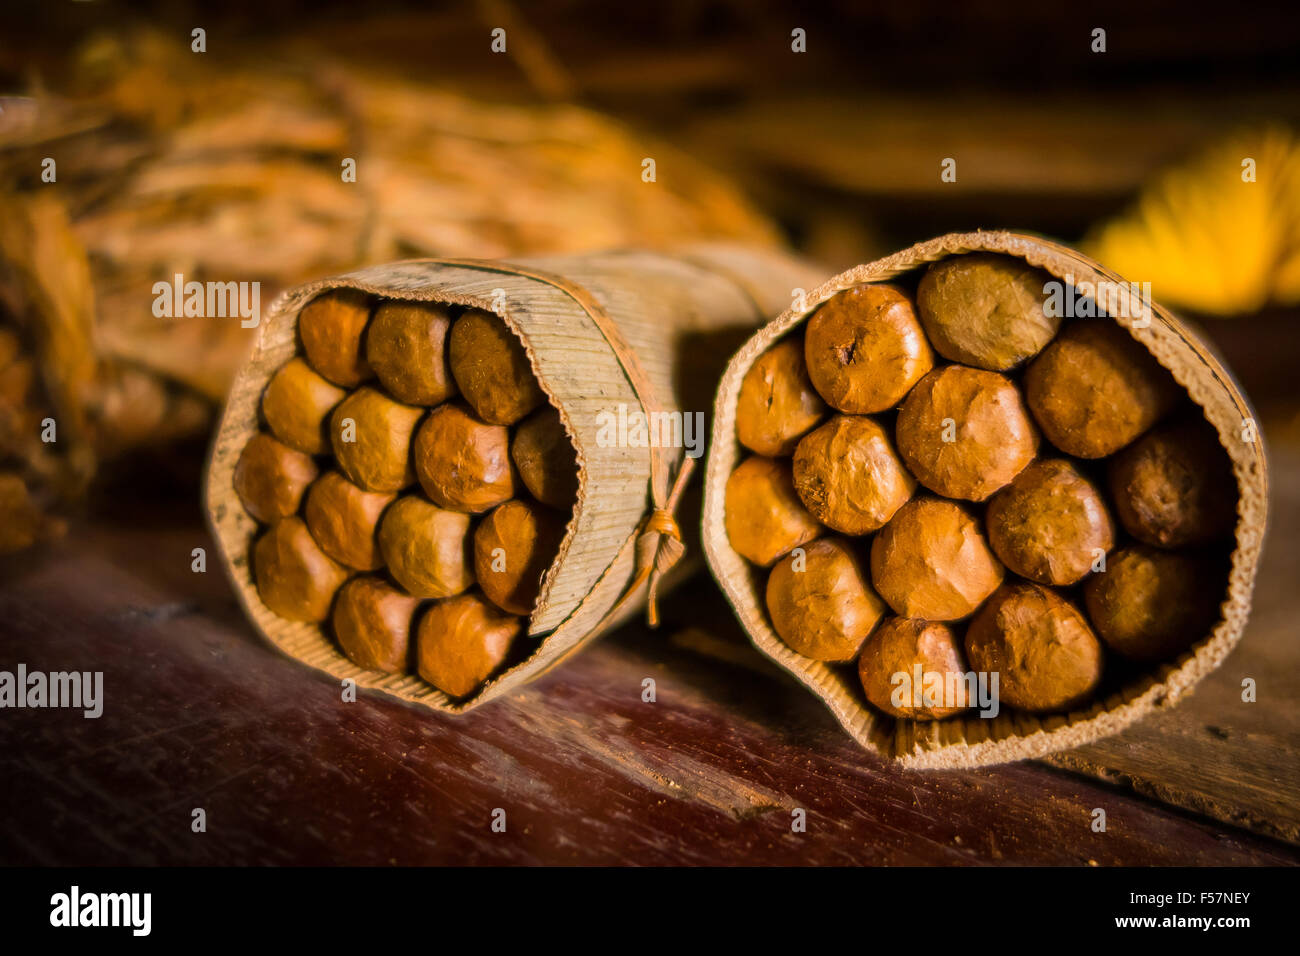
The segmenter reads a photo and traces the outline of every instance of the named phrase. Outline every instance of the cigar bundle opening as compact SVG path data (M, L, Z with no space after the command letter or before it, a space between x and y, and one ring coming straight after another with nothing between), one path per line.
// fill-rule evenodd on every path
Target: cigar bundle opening
M1186 689L1220 660L1243 626L1263 521L1263 458L1248 407L1224 370L1171 318L1149 304L1107 292L1119 282L1068 250L1026 237L985 233L946 237L840 276L812 295L815 307L777 319L737 354L720 388L706 494L705 541L713 568L757 645L815 689L862 744L918 767L986 763L1050 752L1109 732Z
M453 699L471 696L511 658L561 544L578 492L576 451L529 365L523 344L499 317L478 309L407 301L342 288L317 295L297 315L300 352L273 372L260 398L261 428L244 444L233 471L233 487L244 509L260 523L252 551L252 576L263 604L283 619L322 625L349 659L360 667L390 674L415 674Z

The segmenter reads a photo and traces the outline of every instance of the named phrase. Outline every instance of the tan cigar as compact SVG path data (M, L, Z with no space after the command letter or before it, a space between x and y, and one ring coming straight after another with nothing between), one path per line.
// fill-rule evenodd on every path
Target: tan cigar
M508 613L527 616L532 613L540 590L544 574L554 561L565 532L565 518L544 506L513 499L497 507L484 518L474 533L474 562L475 576L484 595Z
M546 398L537 381L521 341L498 316L479 310L471 309L462 314L453 325L449 339L451 368L461 393L480 418L489 424L502 425L514 424L542 404Z
M856 657L865 639L885 612L885 606L872 589L851 544L843 538L828 535L800 548L777 563L769 574L766 589L766 603L774 628L783 641L799 654L818 660L832 662L849 662Z
M318 467L311 457L284 444L265 432L258 432L245 446L236 464L233 480L235 491L246 510L258 521L269 524L280 518L296 513L307 488L318 476Z
M257 589L263 603L276 614L287 619L311 622L324 621L329 615L331 603L338 589L348 577L348 571L328 556L315 541L304 522L295 515L278 520L256 541L253 551L253 568Z
M331 447L326 421L331 412L346 396L346 392L330 383L310 368L302 358L294 358L277 371L267 384L261 403L262 413L272 433L283 443L306 454L319 455L329 452Z
M766 457L792 455L800 438L816 425L826 413L826 405L811 383L805 361L803 336L784 338L758 358L743 379L736 406L736 433L740 444Z
M1089 460L1111 455L1138 437L1172 409L1180 397L1176 381L1126 331L1107 318L1079 319L1066 326L1057 337L1028 367L1023 381L1027 403L1049 441L1063 452Z
M1078 609L1049 589L1029 582L1015 582L1002 586L971 621L965 639L967 658L975 672L998 673L998 700L1010 706L1035 713L1065 711L1086 701L1100 681L1103 667L1103 652L1099 641Z
M985 517L990 545L1005 565L1017 574L1043 584L1069 586L1087 575L1114 545L1114 527L1101 492L1066 459L1035 460L990 501Z
M367 575L351 579L339 590L332 616L333 629L343 651L358 666L387 673L404 673L409 669L413 618L421 602L377 576Z
M898 615L937 621L953 621L969 616L1000 585L1005 571L987 544L976 520L957 503L927 496L910 500L871 541L871 577L876 590Z
M782 555L818 536L824 529L807 511L795 491L790 463L786 460L752 456L740 464L729 477L726 488L725 526L732 547L749 561L764 567L769 566Z
M317 479L308 492L304 513L305 522L313 537L324 551L336 561L356 570L374 570L383 566L384 561L377 542L376 530L382 511L396 499L393 493L369 492L352 483L340 473L331 471Z
M814 517L834 530L851 535L865 534L881 528L913 494L916 483L898 458L886 431L872 419L862 416L837 415L800 440L793 458L793 482L800 499Z
M318 296L302 309L298 318L298 331L308 363L322 376L337 385L352 388L372 377L373 373L364 355L362 343L371 308L369 296L356 290L338 289Z
M535 498L551 507L567 511L575 505L579 484L579 477L575 450L567 435L557 410L547 404L519 424L510 447L511 458L524 485Z
M446 403L431 411L417 434L414 447L415 470L424 491L434 502L445 508L474 513L486 511L512 498L516 488L515 474L509 455L509 431L505 426L487 424L459 403Z
M452 322L445 307L426 303L388 301L379 305L371 321L365 338L366 356L380 382L393 398L410 405L436 405L455 395L457 388L450 366L447 341Z
M440 508L419 495L412 494L401 497L387 508L380 522L377 541L390 574L409 593L418 597L443 598L462 593L474 583L470 517L466 514Z
M424 413L423 409L395 402L378 390L367 386L357 390L341 402L331 415L331 436L335 458L344 474L363 489L375 492L397 492L410 485L416 479L411 462L412 434Z
M933 366L933 355L910 299L901 289L890 285L865 285L843 291L822 305L808 321L805 336L805 354L809 376L814 387L831 406L849 414L868 414L894 408Z
M521 618L504 613L476 591L433 603L422 617L418 626L418 671L423 678L451 697L465 697L477 690L506 659L513 641L522 632L523 622Z

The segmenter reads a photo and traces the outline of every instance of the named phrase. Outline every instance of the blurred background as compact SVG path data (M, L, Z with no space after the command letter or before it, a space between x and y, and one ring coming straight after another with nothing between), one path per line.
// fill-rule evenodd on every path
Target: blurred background
M0 550L14 552L66 529L66 519L116 502L122 486L193 497L211 417L250 339L235 320L155 318L153 285L181 272L188 281L261 281L264 308L279 289L310 277L410 255L500 256L718 238L793 247L833 272L949 230L999 227L1043 232L1081 246L1130 280L1151 282L1156 300L1205 323L1259 404L1291 400L1300 282L1300 7L1103 1L1086 9L1012 0L963 7L941 2L792 4L761 0L612 4L560 0L374 4L285 2L57 2L7 3L0 38L0 521ZM48 418L57 422L57 443L40 440ZM655 183L642 181L644 158L655 159ZM356 160L356 182L340 175L344 159ZM940 179L944 160L955 161L955 182Z

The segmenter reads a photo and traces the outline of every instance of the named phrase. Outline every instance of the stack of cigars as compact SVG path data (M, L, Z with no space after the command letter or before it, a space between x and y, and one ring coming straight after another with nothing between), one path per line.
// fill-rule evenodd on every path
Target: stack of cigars
M256 592L268 609L288 620L326 624L342 652L359 667L392 674L414 672L452 698L472 696L510 657L560 546L578 493L578 465L563 423L541 389L520 340L499 317L481 310L378 297L342 288L315 297L298 314L298 354L273 373L260 399L261 427L245 445L234 468L234 488L244 508L260 525L251 555Z
M1001 706L1031 714L1069 713L1106 693L1108 677L1176 658L1211 628L1225 595L1238 496L1231 461L1213 428L1168 371L1095 303L1062 315L1048 300L1049 274L1013 256L970 252L931 263L914 284L865 284L841 291L754 361L742 380L735 412L736 439L749 452L726 480L724 524L732 548L766 575L765 602L772 629L789 648L806 658L856 669L866 702L890 717L924 721L948 719L971 708L962 679L942 682L959 694L939 699L898 694L901 674L997 674Z

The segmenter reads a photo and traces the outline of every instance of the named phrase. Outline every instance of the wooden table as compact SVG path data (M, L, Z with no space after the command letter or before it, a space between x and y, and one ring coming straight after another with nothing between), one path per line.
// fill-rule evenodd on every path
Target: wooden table
M434 715L374 694L344 704L337 683L277 654L244 623L191 498L114 502L116 518L95 520L43 555L8 561L0 570L0 668L103 670L106 708L97 721L66 711L7 710L0 715L0 863L85 864L802 863L1245 864L1296 864L1300 859L1296 616L1300 529L1300 429L1282 417L1268 432L1274 467L1274 522L1258 587L1256 611L1242 647L1185 703L1114 738L1051 760L976 771L902 772L860 751L816 700L750 650L709 580L700 578L671 602L660 631L630 625L515 696L461 718ZM1238 689L1243 674L1258 678L1259 703L1243 704ZM191 572L191 548L208 547L208 573ZM1092 832L1093 809L1106 809L1107 832ZM193 809L206 810L207 832L191 831ZM645 677L656 680L656 702L641 700ZM806 832L791 832L796 809L806 810ZM490 828L497 808L507 814L504 834Z

